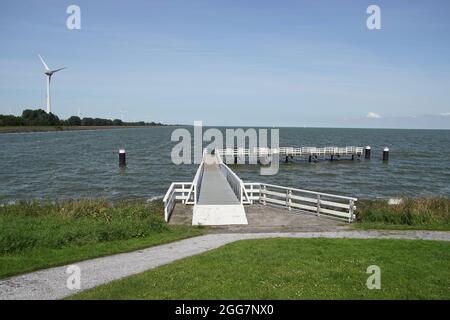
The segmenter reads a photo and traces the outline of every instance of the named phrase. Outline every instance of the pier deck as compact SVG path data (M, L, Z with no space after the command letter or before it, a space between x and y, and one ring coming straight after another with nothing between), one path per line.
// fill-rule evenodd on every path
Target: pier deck
M315 215L316 217L327 216L331 218L352 222L355 218L356 198L330 194L314 191L261 183L244 183L223 161L221 152L216 150L213 155L204 150L202 161L192 182L173 182L163 198L165 219L168 223L173 212L177 202L181 201L183 205L193 204L192 215L192 225L208 225L212 226L229 225L247 225L248 222L244 206L258 203L264 206L277 206L283 208L288 215L294 215L289 211L296 211Z
M222 225L247 224L247 221L244 208L231 187L220 167L220 161L217 156L209 154L205 154L203 160L203 166L202 170L198 202L194 206L193 210L192 225Z
M319 217L307 212L293 211L289 211L279 207L269 206L265 206L259 203L245 206L245 211L248 222L248 225L234 225L210 226L209 231L214 233L218 232L235 233L286 232L295 232L312 231L317 232L343 230L348 230L350 227L348 223L323 217ZM174 209L169 224L176 225L192 225L193 212L192 207L177 203Z
M237 198L225 177L221 172L218 164L213 155L205 155L205 160L203 176L202 178L198 203L200 205L236 205L240 204Z
M256 147L248 149L244 148L239 148L235 149L229 148L216 150L219 155L223 158L226 163L245 163L245 159L247 158L249 164L255 164L261 159L273 158L275 156L279 157L280 160L288 161L295 158L312 162L320 161L318 159L328 159L332 161L342 159L351 159L360 158L364 151L363 147L348 146L346 147L332 147L290 147L268 148Z

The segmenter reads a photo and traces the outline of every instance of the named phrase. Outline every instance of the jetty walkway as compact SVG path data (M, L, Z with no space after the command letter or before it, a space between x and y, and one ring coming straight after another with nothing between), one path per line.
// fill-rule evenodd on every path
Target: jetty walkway
M188 207L192 212L192 225L248 225L245 206L256 204L275 206L291 211L296 211L343 220L351 223L355 218L356 198L330 194L264 183L250 182L244 182L224 163L223 158L227 155L221 150L216 150L211 154L205 148L201 163L192 182L173 182L163 198L165 214L165 221L169 221L177 203ZM348 149L349 154L357 149Z

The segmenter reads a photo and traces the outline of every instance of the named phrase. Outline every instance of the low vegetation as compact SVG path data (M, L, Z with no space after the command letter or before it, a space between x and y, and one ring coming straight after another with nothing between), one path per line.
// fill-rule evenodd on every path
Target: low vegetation
M114 204L104 200L78 200L59 202L21 202L0 207L0 277L20 273L95 257L128 251L202 234L205 229L186 226L168 226L163 219L163 208L160 202L147 203L137 202L126 202Z
M181 260L158 268L83 292L70 298L77 299L450 299L450 244L446 242L413 240L308 239L261 239L236 242L206 253ZM367 274L367 268L372 265L379 266L381 273L380 289L368 289L367 280L373 273Z
M164 125L160 123L139 121L140 122L124 122L120 119L116 119L88 118L90 117L81 118L77 116L72 116L65 120L59 119L59 117L52 113L47 113L41 109L33 110L27 109L23 111L21 116L7 115L0 115L0 127L5 126L58 126L159 126Z
M406 229L417 229L450 230L450 199L442 197L435 197L433 198L404 198L397 204L391 204L386 200L368 200L358 201L358 213L356 226L363 228Z

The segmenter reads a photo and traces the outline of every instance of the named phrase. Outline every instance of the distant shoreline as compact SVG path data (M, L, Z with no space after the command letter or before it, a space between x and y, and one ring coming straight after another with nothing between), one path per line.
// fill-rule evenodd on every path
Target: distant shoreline
M94 130L116 129L139 128L160 127L171 126L169 125L146 125L138 126L130 125L128 126L10 126L0 127L0 134L5 133L21 133L44 132L50 132L71 131Z

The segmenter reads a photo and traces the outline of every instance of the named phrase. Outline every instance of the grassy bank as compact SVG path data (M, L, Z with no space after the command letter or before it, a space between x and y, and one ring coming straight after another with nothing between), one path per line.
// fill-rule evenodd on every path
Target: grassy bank
M433 198L403 198L399 204L389 204L387 200L362 200L357 203L358 208L357 223L353 224L357 227L364 229L405 229L438 230L450 230L450 199L437 197Z
M164 222L162 203L149 203L127 202L114 204L101 200L81 200L56 203L23 202L0 207L0 277L21 273L96 257L134 250L197 235L204 233L204 229L185 226L169 226Z
M450 244L445 242L430 241L332 239L262 239L236 242L206 253L181 260L177 262L134 276L89 290L72 297L76 299L450 299ZM366 283L369 276L366 272L370 265L378 265L381 270L381 289L368 290Z

